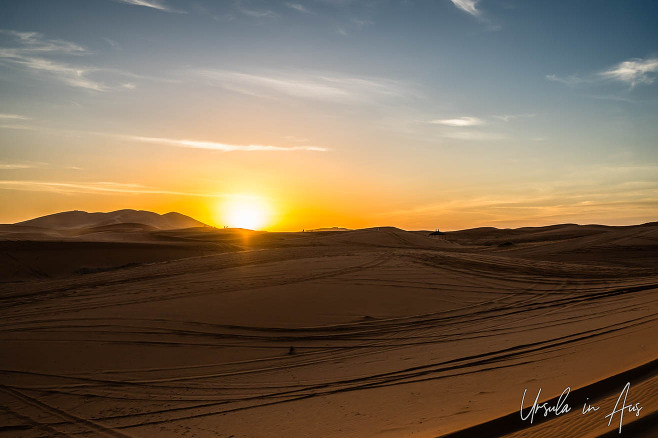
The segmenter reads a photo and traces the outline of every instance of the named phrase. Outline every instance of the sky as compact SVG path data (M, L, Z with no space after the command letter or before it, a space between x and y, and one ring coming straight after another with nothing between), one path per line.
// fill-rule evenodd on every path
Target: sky
M653 0L290 0L188 0L0 0L0 223L11 223L65 210L108 211L126 208L187 214L213 226L235 226L236 211L255 211L254 227L278 232L334 226L353 228L390 225L406 229L462 229L482 226L513 227L571 223L634 224L658 220L658 3Z

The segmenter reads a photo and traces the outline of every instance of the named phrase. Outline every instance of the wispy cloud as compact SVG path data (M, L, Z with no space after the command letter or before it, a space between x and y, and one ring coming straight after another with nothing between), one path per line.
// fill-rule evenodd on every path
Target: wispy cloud
M121 49L121 46L115 41L109 38L104 37L103 39L111 48L116 49Z
M558 82L568 86L573 86L581 84L588 81L583 79L576 75L570 75L566 77L560 77L555 74L549 74L544 77L549 81Z
M492 116L494 117L505 122L508 122L512 120L524 118L532 118L536 116L536 114L528 113L530 114L510 114L496 115Z
M478 17L482 14L477 7L478 0L451 0L452 3L458 8L473 16Z
M47 163L37 162L19 162L21 163L15 162L0 162L0 170L13 170L28 169L39 168L43 167L47 165Z
M197 193L174 191L159 189L132 183L104 182L70 182L48 181L22 180L0 180L0 189L9 190L38 191L54 192L64 194L78 193L97 194L107 194L105 195L118 194L136 195L143 194L156 194L186 196L205 197L219 197L225 195L209 193Z
M558 82L568 86L576 86L586 84L600 84L606 81L613 81L625 84L633 88L639 85L649 85L655 82L656 76L658 76L658 58L653 57L644 59L638 58L622 62L597 73L584 76L572 75L561 77L554 74L545 75L547 80Z
M106 91L110 88L100 82L89 78L88 75L97 70L90 67L76 67L42 58L30 57L11 57L13 63L32 71L51 75L61 81L71 86L97 91ZM2 55L0 52L0 59Z
M44 58L43 55L81 55L89 53L84 48L73 43L60 40L45 39L42 35L36 32L1 31L7 35L13 37L18 46L11 48L0 48L0 63L11 64L31 71L50 75L72 86L98 91L102 91L106 89L104 85L87 77L87 75L95 69L87 67L76 67Z
M507 138L499 133L493 132L483 131L479 129L473 129L487 124L486 120L476 117L463 116L451 119L442 119L432 120L428 123L449 127L447 129L443 129L439 134L441 137L455 140L474 141L493 141Z
M296 3L286 2L285 5L290 8L296 10L300 12L307 13L311 13L311 11L303 5L298 3Z
M170 7L163 2L159 0L115 0L121 3L137 6L147 7L165 12L174 13L186 13L185 11L181 11Z
M25 116L14 114L0 113L0 120L30 120L30 118Z
M256 8L248 6L247 7L243 1L236 1L235 6L238 12L248 17L257 18L275 18L279 15L273 11L268 9Z
M338 26L336 30L339 34L343 36L347 36L352 33L360 31L369 26L374 25L374 22L370 19L365 18L361 19L353 17L347 21Z
M458 117L460 118L448 119L439 119L430 121L430 123L435 124L454 127L466 127L477 126L485 124L484 120L474 117Z
M228 90L248 95L262 97L272 97L278 95L343 103L351 103L369 101L377 97L402 97L409 94L409 90L402 84L396 81L378 78L365 78L323 73L283 73L256 74L231 71L202 69L193 71L192 74L211 82Z
M354 27L358 29L361 29L367 26L373 25L374 23L373 21L368 19L363 19L353 18L350 20Z
M122 76L131 76L131 74L114 69L101 68L79 65L75 65L51 58L87 55L91 54L87 49L74 43L57 39L47 39L42 34L35 32L22 32L2 30L0 34L9 36L14 42L13 47L0 47L0 65L10 65L16 68L20 68L35 74L53 78L70 86L95 91L106 91L119 89L134 88L134 84L127 84L116 78ZM104 75L105 79L109 80L110 84L91 77L91 76Z
M4 129L23 130L37 130L41 128L39 128L34 126L22 125L2 124L0 124L0 129Z
M225 152L240 151L246 151L250 152L257 151L300 151L298 150L327 152L327 148L312 146L293 146L289 147L265 145L235 145L213 142L159 138L133 136L128 139L136 141L150 143L162 144L179 147L212 150Z
M601 77L626 83L633 87L639 84L651 84L655 81L658 70L658 58L652 58L642 59L638 58L622 62L598 74L601 76Z
M38 32L24 32L9 30L0 30L0 34L7 35L19 43L20 48L2 48L0 53L9 54L15 52L20 55L31 54L50 54L82 55L90 53L85 48L77 44L71 42L58 39L48 39Z
M586 97L599 100L608 100L621 102L632 103L636 103L636 101L627 97L614 95L600 95L589 94L584 96Z
M243 152L274 151L288 152L293 151L304 151L327 152L332 150L324 147L309 145L299 145L300 142L306 140L292 137L289 140L294 143L298 143L298 145L292 146L264 145L238 145L216 142L166 138L125 135L91 131L69 130L42 128L38 126L28 127L21 127L1 126L0 124L0 128L7 128L22 129L39 130L43 129L54 134L65 134L78 136L82 134L119 139L125 141L129 141L164 145L184 148L199 149L224 152L230 152L245 151Z
M619 220L619 211L623 211L632 221L655 220L655 212L658 205L658 183L655 178L658 167L654 165L607 166L597 163L568 171L564 174L552 173L550 180L511 187L504 184L492 184L489 190L460 188L442 201L379 214L393 221L416 216L419 223L440 222L451 223L454 217L460 217L453 228L464 229L464 221L468 222L468 226L479 226L499 223L508 226L514 223L522 225L565 222L600 223L609 220Z
M298 97L315 98L326 100L346 99L350 95L344 89L328 84L323 81L295 78L278 77L226 71L208 70L202 70L197 73L207 78L217 80L225 87L231 90L252 95L262 95L268 91L272 91Z

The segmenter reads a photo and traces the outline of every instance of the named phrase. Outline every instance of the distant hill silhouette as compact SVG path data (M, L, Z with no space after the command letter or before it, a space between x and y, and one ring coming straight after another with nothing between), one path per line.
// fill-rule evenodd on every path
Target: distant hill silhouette
M350 229L341 227L323 227L325 228L310 229L305 231L312 232L316 232L335 231L350 231Z
M125 209L111 212L95 212L91 213L77 210L56 213L17 223L16 225L22 225L61 230L92 227L104 227L119 224L141 224L163 230L199 227L207 227L207 225L188 216L175 212L166 213L161 215L153 212L140 210Z

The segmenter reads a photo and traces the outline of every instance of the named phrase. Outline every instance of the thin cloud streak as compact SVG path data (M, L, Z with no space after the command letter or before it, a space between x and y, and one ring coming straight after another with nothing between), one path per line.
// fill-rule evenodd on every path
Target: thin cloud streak
M586 84L599 84L606 81L613 81L626 84L633 88L639 85L650 85L654 83L658 72L658 58L635 58L615 65L595 74L584 77L576 75L571 75L564 77L560 77L554 74L549 74L544 77L548 80L561 83L568 86L576 86Z
M0 120L30 120L30 118L22 115L14 114L0 113Z
M307 13L311 13L311 11L307 8L301 4L297 3L286 2L285 5L289 8L293 9L300 12Z
M454 127L466 127L483 125L485 122L479 118L473 117L458 117L460 118L448 119L433 120L429 123L436 124Z
M553 183L530 185L519 192L502 195L495 191L489 196L474 196L462 191L458 199L446 200L442 202L420 205L406 209L380 213L379 216L391 219L414 216L426 220L435 220L443 215L448 220L451 215L457 214L461 216L470 215L481 219L475 224L490 225L496 223L510 224L517 223L536 224L542 222L547 223L572 219L579 221L595 219L599 221L608 216L614 217L614 213L622 209L632 208L635 214L650 217L658 204L656 193L658 186L656 182L633 181L621 182L611 190L601 191L602 185L598 182L585 187L579 182L570 183L566 185Z
M223 70L198 69L191 71L191 74L204 79L228 90L247 95L261 97L273 97L272 95L282 95L299 98L320 100L337 103L347 103L366 102L378 98L404 97L410 94L401 83L391 80L376 78L364 78L322 73L312 74L295 74L287 73L257 74Z
M276 18L279 16L274 11L267 9L256 9L245 6L241 1L236 1L235 7L240 13L248 17L255 18Z
M297 146L287 147L264 145L235 145L213 142L159 138L133 136L127 138L140 142L162 144L179 147L212 150L224 152L243 151L251 152L258 151L314 151L325 152L330 149L313 146Z
M46 163L0 163L0 170L10 170L29 169L38 168L42 167L46 165Z
M622 62L598 74L604 78L618 81L630 84L631 88L639 84L652 84L655 80L655 73L658 72L658 58L654 58L642 59L638 58Z
M221 197L228 196L221 194L195 193L174 191L157 189L133 183L101 182L78 183L70 182L43 181L25 180L6 180L0 182L0 190L46 191L65 194L72 193L103 194L137 194L156 194L201 197Z
M328 152L332 149L323 147L307 145L291 146L261 145L235 145L216 142L201 141L182 139L176 139L112 134L108 133L90 131L70 130L53 129L36 126L31 127L27 126L6 126L0 125L0 128L15 129L44 130L55 133L80 135L81 134L115 138L130 141L134 141L146 143L158 144L185 148L211 150L223 152L234 152L238 151L249 152L282 151L280 152L301 151Z
M537 115L533 113L529 113L531 114L510 114L496 115L492 116L494 117L505 122L508 122L512 120L523 118L533 118Z
M100 92L122 89L135 89L135 84L115 80L113 86L89 77L94 74L134 77L140 76L114 69L73 65L57 60L49 59L54 56L79 56L92 54L87 49L74 43L56 39L48 39L38 32L21 32L5 30L0 30L2 34L8 35L14 39L16 47L0 47L0 64L10 65L39 75L53 78L70 86Z
M477 8L478 0L451 0L452 3L458 8L473 16L478 17L482 14Z
M119 2L130 5L146 7L158 10L165 12L174 13L185 13L187 12L174 9L168 6L162 2L158 0L115 0Z
M18 125L4 124L0 124L0 129L26 130L35 131L42 129L39 127L24 125Z
M554 74L549 74L544 77L549 81L558 82L568 86L573 86L581 84L587 81L575 75L571 75L566 77L560 77Z
M636 103L636 101L632 99L626 97L613 95L595 95L589 94L591 95L585 95L584 97L600 100L608 100L621 102L632 103Z
M5 53L9 53L14 52L22 54L30 53L31 54L49 54L84 55L89 53L87 49L77 44L71 42L58 39L46 39L43 34L36 32L24 32L9 30L0 30L0 34L8 35L12 37L20 44L20 48L10 49L4 48L0 50Z
M69 65L48 60L43 58L29 57L13 57L13 63L26 68L26 69L51 75L70 86L96 91L106 91L110 88L97 81L88 78L87 75L98 70L88 67L74 67ZM0 58L4 57L0 52Z
M49 40L44 38L42 34L34 32L1 31L11 36L17 41L19 47L9 48L0 48L0 63L10 64L35 72L47 74L71 86L97 91L103 91L107 89L104 85L86 77L96 69L85 67L77 67L43 58L42 55L82 55L88 53L84 48L73 43L59 40Z

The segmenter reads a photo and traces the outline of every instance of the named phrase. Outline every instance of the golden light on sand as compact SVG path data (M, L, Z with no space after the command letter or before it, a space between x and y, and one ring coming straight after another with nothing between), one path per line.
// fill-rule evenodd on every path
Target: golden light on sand
M262 229L268 225L271 219L271 207L264 199L250 196L235 196L223 202L220 208L220 223L231 228L242 228L254 230L258 230Z

